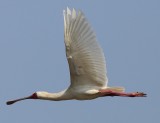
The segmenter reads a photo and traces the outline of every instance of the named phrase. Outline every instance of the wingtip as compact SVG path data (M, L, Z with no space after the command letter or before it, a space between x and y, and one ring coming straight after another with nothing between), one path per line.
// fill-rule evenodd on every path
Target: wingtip
M73 7L72 12L72 18L76 18L76 11Z
M67 7L67 14L70 14L71 16L71 9L70 11L69 7Z

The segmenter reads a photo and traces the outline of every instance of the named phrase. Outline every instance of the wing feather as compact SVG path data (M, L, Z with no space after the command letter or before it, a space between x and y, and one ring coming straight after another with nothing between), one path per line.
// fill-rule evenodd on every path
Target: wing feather
M64 34L66 51L66 55L69 65L70 71L71 85L74 86L94 86L103 87L107 85L108 81L108 79L106 75L106 67L105 58L102 50L100 46L97 42L96 36L90 25L81 11L76 12L74 8L72 11L68 8L66 9L68 10L64 10Z

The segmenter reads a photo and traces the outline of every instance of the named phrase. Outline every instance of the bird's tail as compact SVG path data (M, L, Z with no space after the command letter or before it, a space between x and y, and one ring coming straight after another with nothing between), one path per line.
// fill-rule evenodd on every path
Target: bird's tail
M107 87L107 90L110 90L118 92L124 92L125 90L125 88L123 87Z

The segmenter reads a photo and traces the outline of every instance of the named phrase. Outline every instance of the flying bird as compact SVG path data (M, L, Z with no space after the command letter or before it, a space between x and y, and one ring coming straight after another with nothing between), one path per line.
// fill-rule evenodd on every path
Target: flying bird
M89 100L94 99L99 97L110 96L132 97L145 97L146 95L145 93L141 92L136 92L126 93L124 88L122 87L111 87L107 86L108 82L106 67L106 63L103 51L97 41L96 36L94 32L82 11L77 11L74 9L70 10L67 6L67 10L63 10L64 18L64 38L66 53L66 57L68 61L70 72L70 86L66 89L60 92L56 93L52 93L41 91L36 92L31 95L30 96L14 100L9 101L5 104L10 105L18 101L24 100L27 99L35 99L50 100L54 101L67 100Z

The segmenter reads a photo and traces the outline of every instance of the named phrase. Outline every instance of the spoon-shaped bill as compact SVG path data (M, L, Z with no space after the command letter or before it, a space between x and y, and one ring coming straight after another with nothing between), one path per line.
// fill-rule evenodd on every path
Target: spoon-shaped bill
M6 104L9 105L13 104L19 101L29 99L38 99L37 95L38 94L34 93L30 96L21 98L13 100L7 101Z

